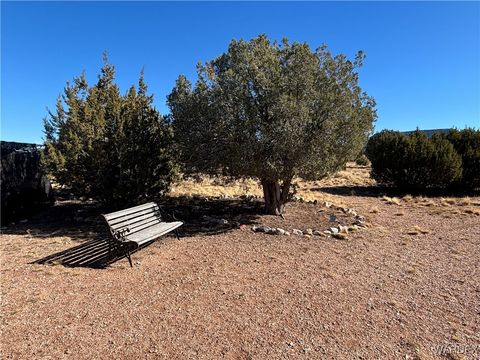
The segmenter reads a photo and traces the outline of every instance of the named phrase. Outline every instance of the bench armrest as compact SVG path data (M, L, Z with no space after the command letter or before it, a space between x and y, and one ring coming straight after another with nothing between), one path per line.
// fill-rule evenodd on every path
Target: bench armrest
M165 211L159 206L159 210L158 210L162 219L164 219L164 221L171 221L169 222L176 221L183 221L179 219L175 216L175 214L173 210L172 213L168 213Z
M117 231L113 231L112 234L114 238L118 241L126 242L125 235L130 232L130 229L128 228L124 228L124 229Z

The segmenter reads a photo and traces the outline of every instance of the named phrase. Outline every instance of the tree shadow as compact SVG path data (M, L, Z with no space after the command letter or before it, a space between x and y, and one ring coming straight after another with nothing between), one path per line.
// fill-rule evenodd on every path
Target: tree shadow
M79 245L37 260L32 263L40 264L59 264L72 267L82 267L103 268L122 258L124 254L109 253L107 240L110 235L101 213L110 213L93 201L65 200L58 200L55 205L36 214L29 219L1 229L3 234L28 235L35 238L46 239L50 237L68 237ZM242 199L229 199L198 197L163 197L157 201L161 208L161 213L166 221L182 220L185 224L178 229L180 237L203 236L210 236L231 231L242 225L248 225L254 223L262 211L262 202L250 198ZM151 244L149 243L130 252L134 253Z
M97 203L90 201L68 200L58 200L54 205L43 210L33 215L29 218L2 228L2 234L7 234L24 235L27 233L31 236L37 238L48 238L53 236L60 237L70 237L73 241L84 242L94 240L101 240L105 239L108 233L103 220L100 216L101 210Z
M427 189L421 190L413 189L407 190L384 186L354 186L343 185L339 186L328 186L311 188L312 191L316 191L323 192L334 195L347 196L374 197L379 197L384 195L400 197L408 195L430 197L438 197L442 196L447 197L452 197L475 196L479 195L479 191L459 189Z
M188 197L185 196L181 197L165 197L158 201L162 212L167 221L172 221L176 220L183 221L184 225L180 228L180 236L203 236L214 235L227 232L235 229L242 225L249 225L254 224L263 211L263 202L249 197L243 198L226 198Z

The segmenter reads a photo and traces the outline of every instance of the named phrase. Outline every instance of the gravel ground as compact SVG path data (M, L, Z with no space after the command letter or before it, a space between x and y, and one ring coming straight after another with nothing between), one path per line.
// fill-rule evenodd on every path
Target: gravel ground
M9 228L1 237L1 359L214 359L218 358L235 359L437 359L480 359L480 216L476 215L480 204L480 198L454 199L445 204L445 199L402 199L392 202L379 196L358 196L352 192L348 195L332 195L339 203L347 204L366 217L370 227L350 234L347 241L323 237L277 236L251 232L250 225L209 235L191 232L180 238L167 237L134 254L132 269L124 258L103 269L32 264L35 260L79 244L98 233L96 226L70 229L41 236L38 223L25 223ZM329 210L319 204L292 203L288 208L285 220L269 216L257 216L249 222L286 228L327 228Z

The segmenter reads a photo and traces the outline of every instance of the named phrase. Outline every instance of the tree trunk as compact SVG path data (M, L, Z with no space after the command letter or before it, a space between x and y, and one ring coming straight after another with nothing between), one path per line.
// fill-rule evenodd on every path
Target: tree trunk
M283 181L282 185L279 184L278 180L270 180L262 179L261 182L263 188L265 205L265 213L273 215L282 215L284 208L284 206L288 198L289 188L290 190L291 179Z

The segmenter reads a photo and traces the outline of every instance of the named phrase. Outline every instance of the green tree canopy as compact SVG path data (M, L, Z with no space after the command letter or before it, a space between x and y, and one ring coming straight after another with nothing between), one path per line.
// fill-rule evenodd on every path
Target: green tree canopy
M56 112L50 112L48 117L44 120L45 136L45 148L43 162L46 167L59 183L68 186L76 195L95 198L110 206L121 206L134 204L159 195L168 189L175 176L177 169L173 146L173 129L152 105L153 97L148 94L142 70L137 90L133 85L125 95L121 95L119 88L114 82L115 69L106 59L96 84L89 87L84 74L74 79L73 83L67 83L63 95L57 101Z
M263 187L266 211L272 214L281 214L288 197L292 180L296 175L306 179L320 179L336 171L359 152L366 142L376 116L374 99L363 92L358 83L357 68L362 65L364 54L360 51L352 62L344 55L332 56L325 45L313 52L306 43L270 42L264 34L249 41L232 41L226 53L211 61L198 65L198 80L194 86L183 76L179 77L168 99L175 132L182 155L189 171L223 174L234 177L254 177L259 179Z

